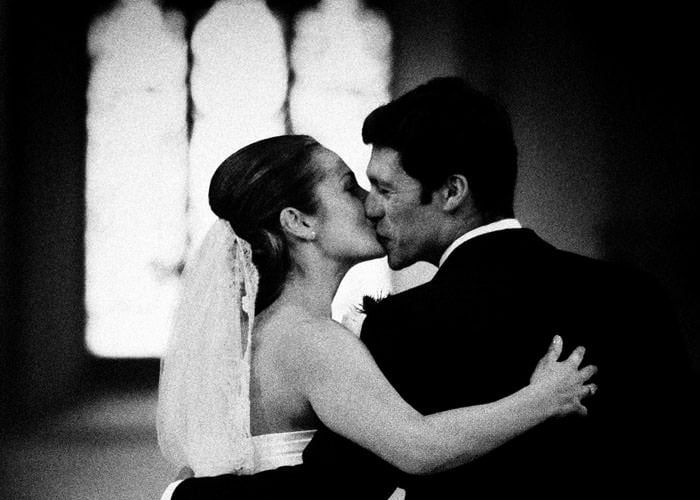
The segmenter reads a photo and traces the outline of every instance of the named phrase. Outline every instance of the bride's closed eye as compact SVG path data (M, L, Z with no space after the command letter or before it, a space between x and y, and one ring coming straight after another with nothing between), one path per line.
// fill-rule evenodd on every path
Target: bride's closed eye
M376 190L381 196L386 197L387 197L396 192L395 190L388 186L384 185L377 184L376 186Z
M359 185L354 177L349 177L345 184L344 190L348 192L353 196L360 199L364 199L364 192L363 188Z

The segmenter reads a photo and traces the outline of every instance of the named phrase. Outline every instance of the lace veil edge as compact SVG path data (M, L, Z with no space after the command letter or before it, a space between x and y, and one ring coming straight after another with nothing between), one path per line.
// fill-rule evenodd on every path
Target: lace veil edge
M186 265L183 275L180 302L175 314L173 328L161 361L157 417L158 442L164 457L177 467L188 466L199 476L245 471L253 468L253 453L250 435L250 404L249 399L251 338L258 281L258 274L253 264L251 246L235 234L228 222L219 219L209 230L193 260Z

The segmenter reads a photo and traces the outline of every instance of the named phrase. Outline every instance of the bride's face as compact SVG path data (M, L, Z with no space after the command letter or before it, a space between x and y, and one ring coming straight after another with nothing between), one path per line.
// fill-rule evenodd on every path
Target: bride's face
M377 240L373 225L364 213L364 201L368 193L359 186L353 172L338 155L325 148L320 148L315 154L316 163L323 171L323 178L315 188L319 203L316 232L317 241L326 254L335 259L352 264L386 255Z

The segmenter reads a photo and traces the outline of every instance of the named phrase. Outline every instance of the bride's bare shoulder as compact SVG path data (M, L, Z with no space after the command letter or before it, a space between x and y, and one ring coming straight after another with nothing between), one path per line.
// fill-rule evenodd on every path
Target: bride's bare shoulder
M307 344L322 345L328 342L333 343L343 343L347 342L354 343L359 342L358 338L348 329L338 322L330 318L309 317L299 317L294 323L289 325L295 330L296 336L300 342Z
M277 311L274 318L267 322L267 329L275 329L279 340L283 347L280 352L284 357L293 362L294 367L301 361L313 363L335 358L345 352L362 349L363 345L356 335L341 324L329 318L318 317L303 310L296 310L290 309Z
M290 330L284 341L279 367L291 384L302 394L309 398L316 391L338 383L339 378L350 377L347 371L348 366L360 369L370 358L367 349L357 336L341 324L328 318L305 317L296 319L288 325Z

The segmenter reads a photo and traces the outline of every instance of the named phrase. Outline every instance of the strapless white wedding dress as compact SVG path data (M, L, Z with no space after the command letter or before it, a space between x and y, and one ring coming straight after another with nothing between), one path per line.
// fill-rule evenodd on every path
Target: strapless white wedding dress
M299 431L259 435L251 437L254 453L253 468L240 474L252 474L284 466L291 466L301 464L303 451L311 440L316 431L312 430ZM177 481L168 486L160 500L170 500L173 492L180 481ZM404 490L397 489L389 500L403 500L405 496Z
M302 463L302 454L306 446L310 441L316 430L301 431L260 435L252 437L254 452L254 473L289 465L297 465ZM397 489L392 495L389 500L403 500L405 497L405 492L401 489Z
M302 453L314 434L316 430L305 430L299 431L258 435L252 437L252 441L254 453L254 468L248 473L252 474L284 466L297 465L302 463Z
M249 475L283 466L290 466L302 464L302 453L315 433L315 429L299 431L258 435L251 438L253 453L253 467L237 473L243 475ZM175 481L168 486L162 495L160 500L170 500L175 489L181 481Z

